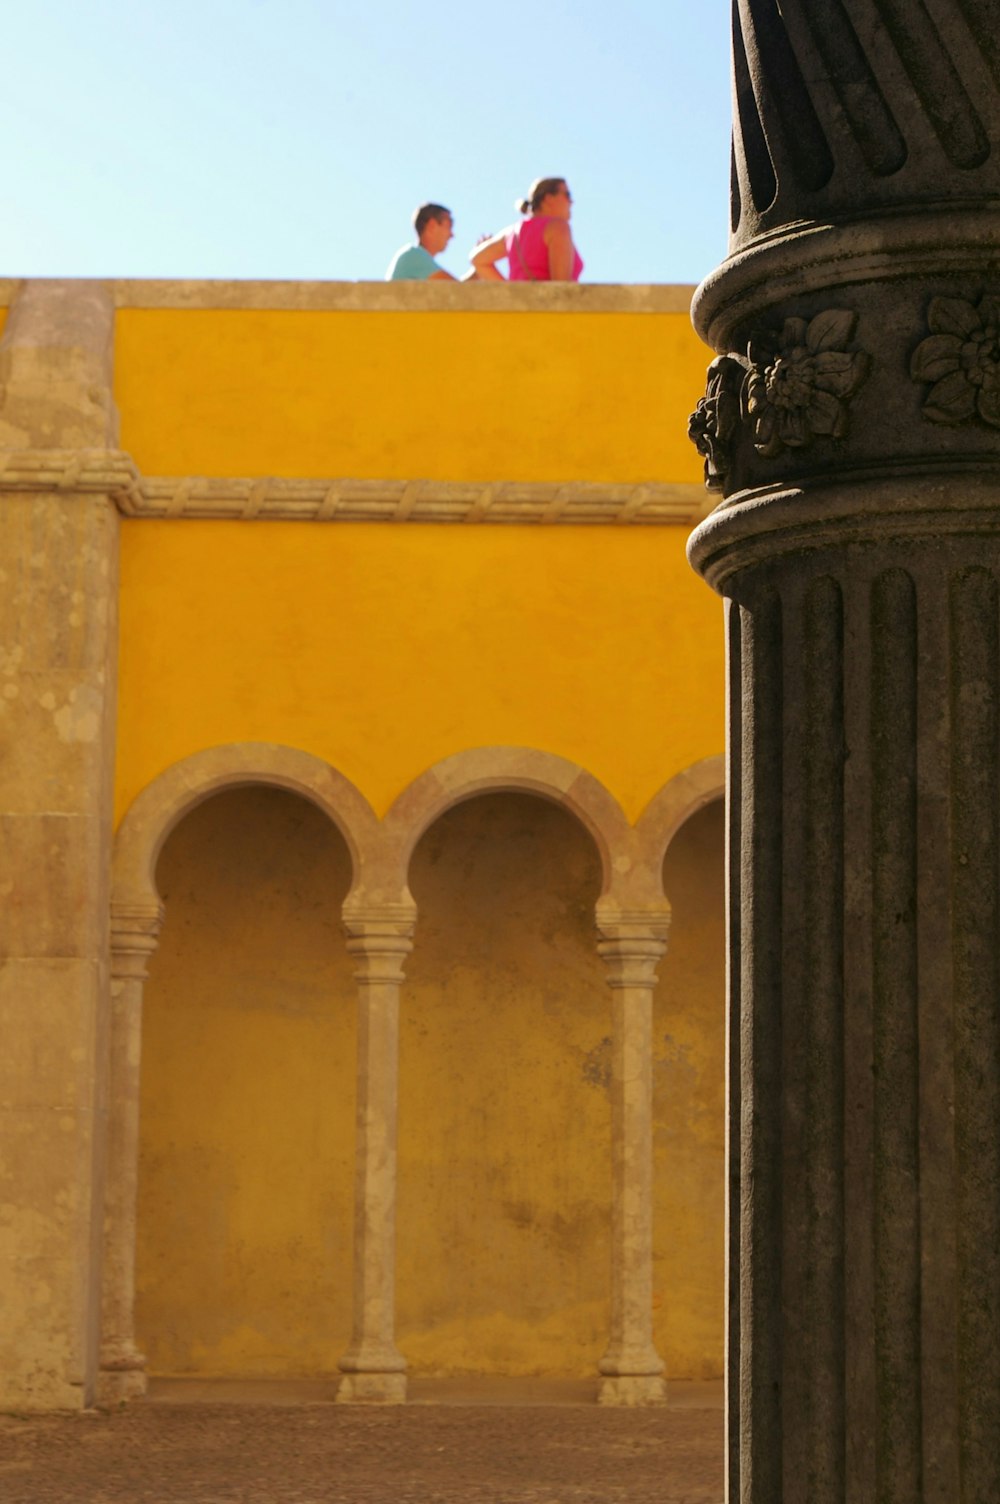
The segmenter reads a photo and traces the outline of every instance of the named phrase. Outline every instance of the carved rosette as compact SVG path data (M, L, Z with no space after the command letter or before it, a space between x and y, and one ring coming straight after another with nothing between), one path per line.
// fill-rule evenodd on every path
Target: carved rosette
M932 383L921 410L926 418L938 424L959 425L981 421L994 428L1000 428L1000 296L985 293L976 304L956 297L933 297L927 311L928 336L917 345L909 368L914 381Z
M869 373L872 358L863 350L848 350L857 320L852 311L827 310L808 321L799 317L786 318L777 346L751 341L748 351L750 367L744 389L746 414L753 424L754 449L765 458L773 458L783 450L809 447L817 438L846 439L849 429L848 402Z

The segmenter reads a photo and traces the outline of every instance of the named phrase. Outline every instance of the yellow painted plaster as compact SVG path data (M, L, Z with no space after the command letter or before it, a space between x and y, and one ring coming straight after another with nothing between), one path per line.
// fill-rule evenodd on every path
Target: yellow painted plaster
M460 313L124 308L116 316L115 386L123 445L147 474L333 476L402 479L643 482L697 482L702 464L685 435L686 416L703 390L708 353L683 313L476 312Z
M667 778L723 746L723 637L721 607L686 564L684 528L531 527L140 521L123 523L117 784L118 815L149 782L176 761L207 746L250 740L282 742L323 757L354 782L381 814L408 783L444 756L479 745L526 745L577 761L608 786L633 820Z

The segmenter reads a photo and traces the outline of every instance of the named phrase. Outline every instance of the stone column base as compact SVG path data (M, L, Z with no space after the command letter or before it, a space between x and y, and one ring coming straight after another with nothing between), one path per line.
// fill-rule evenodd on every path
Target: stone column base
M629 1375L607 1376L602 1379L598 1397L599 1403L606 1406L635 1407L666 1404L667 1398L667 1383L660 1375Z
M95 1388L95 1401L98 1406L114 1406L145 1396L148 1385L145 1357L140 1354L134 1355L111 1361L99 1368Z
M403 1372L364 1372L346 1374L342 1377L336 1396L336 1403L403 1404L407 1399L407 1375Z

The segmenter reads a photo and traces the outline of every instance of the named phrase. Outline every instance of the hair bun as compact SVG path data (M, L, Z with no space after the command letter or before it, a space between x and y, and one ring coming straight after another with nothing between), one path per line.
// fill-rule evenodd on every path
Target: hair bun
M526 215L530 212L531 204L529 199L524 199L514 204L520 214Z

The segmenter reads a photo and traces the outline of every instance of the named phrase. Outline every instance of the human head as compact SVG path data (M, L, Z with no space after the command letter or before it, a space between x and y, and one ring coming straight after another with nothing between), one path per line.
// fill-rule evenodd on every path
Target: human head
M420 244L433 256L442 253L453 237L453 218L450 210L440 204L427 203L420 206L415 212L413 219L414 227Z
M543 214L568 219L571 215L572 198L565 179L560 177L548 177L536 180L531 186L528 196L516 206L522 214Z

